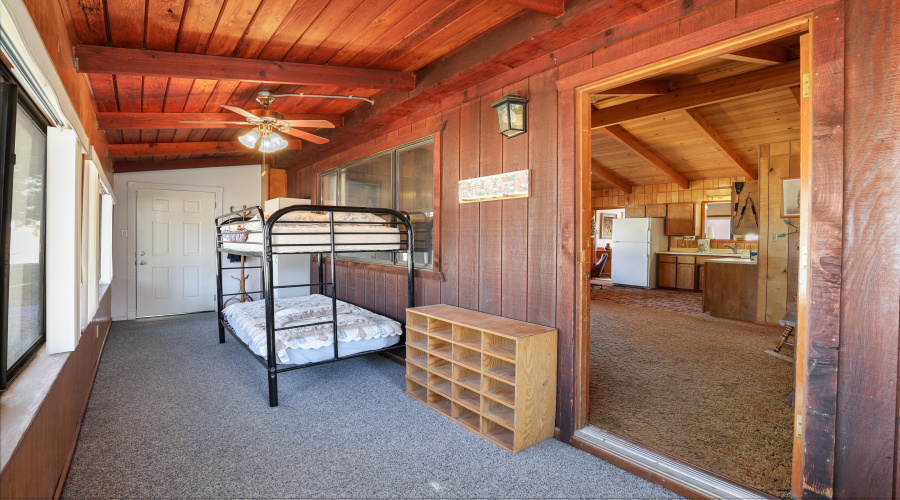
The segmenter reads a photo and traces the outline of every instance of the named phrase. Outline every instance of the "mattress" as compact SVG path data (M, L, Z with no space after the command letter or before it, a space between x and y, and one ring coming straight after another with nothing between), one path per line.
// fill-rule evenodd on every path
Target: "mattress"
M400 343L401 336L384 337L368 339L349 342L339 342L338 346L339 356L344 357L369 351L379 350ZM314 349L286 349L287 364L308 364L333 359L333 346L327 346ZM266 360L266 345L258 346L231 316L225 315L226 319L238 338L246 344L255 353L259 354Z
M352 251L389 251L401 249L401 234L398 228L394 226L373 224L361 225L339 224L335 226L335 250L343 252ZM322 252L331 252L330 226L326 224L277 223L272 233L273 253ZM249 221L240 225L235 224L222 226L223 231L229 229L233 230L242 225L249 233L245 242L224 241L223 249L250 252L261 252L263 248L263 236L260 229L259 221ZM313 234L295 235L278 233L302 233L315 233Z
M305 363L332 358L334 335L332 321L332 299L318 294L275 299L276 323L275 348L280 363ZM402 330L398 322L346 302L337 301L337 308L339 353L357 353L389 346L399 342ZM247 344L253 352L266 358L267 350L265 304L261 301L231 304L222 311L239 338ZM302 351L319 351L313 353Z

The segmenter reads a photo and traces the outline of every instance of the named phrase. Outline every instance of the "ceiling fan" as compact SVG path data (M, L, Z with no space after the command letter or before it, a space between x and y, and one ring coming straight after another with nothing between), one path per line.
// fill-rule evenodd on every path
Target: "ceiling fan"
M260 151L266 153L274 152L282 149L289 143L274 131L285 133L318 144L323 144L329 142L327 139L295 128L334 128L333 124L326 120L284 120L284 114L267 109L278 96L266 91L260 91L256 98L259 103L263 105L263 109L247 110L234 106L222 105L225 109L245 117L245 121L184 121L180 123L207 124L226 124L238 127L249 125L255 127L252 131L240 137L239 141L249 148L254 148L258 141Z

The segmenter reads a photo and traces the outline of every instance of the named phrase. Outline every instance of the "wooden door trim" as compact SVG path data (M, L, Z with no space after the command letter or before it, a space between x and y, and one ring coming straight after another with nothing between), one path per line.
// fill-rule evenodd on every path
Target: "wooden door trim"
M224 205L223 200L224 188L212 186L194 186L132 181L128 181L126 202L127 216L127 253L125 257L127 265L125 290L127 307L127 319L136 319L136 289L137 285L135 256L136 250L137 190L142 189L150 189L201 192L213 192L216 196L216 205L214 212L216 216L224 214Z
M808 183L813 205L806 220L809 236L807 263L810 267L805 297L807 306L799 315L798 346L797 410L804 423L802 436L796 440L791 490L795 497L833 496L835 445L835 427L840 311L843 194L844 38L843 2L828 0L789 0L694 33L665 44L626 56L558 81L559 103L559 192L576 191L571 214L559 213L560 230L557 323L560 332L558 421L561 439L571 443L575 431L587 424L590 325L588 280L578 279L590 263L590 218L592 211L590 195L590 94L633 82L679 66L775 39L792 32L809 31L813 36L811 64L813 101L810 105L810 126L815 148L807 143L804 155L809 158Z

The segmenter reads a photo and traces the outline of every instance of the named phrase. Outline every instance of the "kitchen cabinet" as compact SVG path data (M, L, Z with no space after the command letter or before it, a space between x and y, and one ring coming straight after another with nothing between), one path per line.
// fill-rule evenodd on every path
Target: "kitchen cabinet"
M665 218L667 214L667 204L655 204L653 205L645 205L645 211L646 217L650 217Z
M645 205L630 205L625 207L625 218L638 218L645 217Z
M677 276L676 268L677 264L673 263L660 263L658 267L659 276L658 283L658 287L669 288L675 288L677 283L676 274Z
M695 286L695 264L677 264L676 277L676 288L687 290L694 290Z
M694 203L676 203L667 205L666 226L666 234L670 236L677 235L686 235L690 236L695 234L694 214Z

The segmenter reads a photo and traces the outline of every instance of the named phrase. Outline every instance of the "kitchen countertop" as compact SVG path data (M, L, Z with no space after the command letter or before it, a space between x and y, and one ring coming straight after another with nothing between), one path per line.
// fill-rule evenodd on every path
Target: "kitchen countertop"
M656 253L659 255L665 255L688 256L711 257L730 258L749 259L749 252L736 254L730 252L726 253L698 252L688 252L666 251Z
M714 262L717 264L729 264L752 265L757 265L757 262L751 259L747 258L725 258L721 259L716 259L708 262Z

